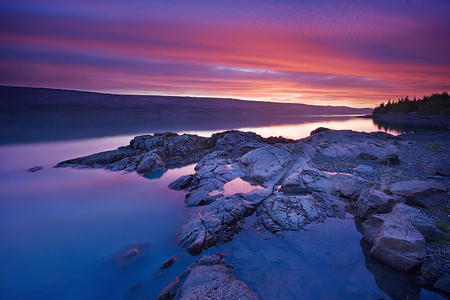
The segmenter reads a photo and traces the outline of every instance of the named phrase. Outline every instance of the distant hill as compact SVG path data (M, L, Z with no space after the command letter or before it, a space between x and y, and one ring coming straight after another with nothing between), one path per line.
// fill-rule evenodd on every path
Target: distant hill
M215 131L251 127L269 126L335 120L347 120L353 115L371 114L372 109L358 109L346 107L319 106L249 101L230 99L158 96L117 95L54 89L13 87L0 86L0 144L23 143L75 139L81 139L107 136L145 134L166 131L182 132L191 131Z
M354 114L361 115L373 113L371 108L363 109L340 106L320 106L300 104L265 102L251 101L232 99L164 96L120 95L55 89L15 87L0 86L0 115L36 113L47 115L56 113L73 115L89 113L94 114L108 114L116 112L151 115L191 115L204 114L213 115L217 114L224 115L272 115L345 115Z

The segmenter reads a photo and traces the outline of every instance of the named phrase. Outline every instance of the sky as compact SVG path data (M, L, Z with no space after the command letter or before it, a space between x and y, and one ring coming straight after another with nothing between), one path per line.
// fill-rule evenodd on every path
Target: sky
M323 105L345 105L355 107L373 107L383 101L408 96L420 97L436 92L450 91L450 1L446 0L328 0L177 0L134 0L130 1L104 0L0 0L0 85L58 88L124 94L146 94L215 97Z

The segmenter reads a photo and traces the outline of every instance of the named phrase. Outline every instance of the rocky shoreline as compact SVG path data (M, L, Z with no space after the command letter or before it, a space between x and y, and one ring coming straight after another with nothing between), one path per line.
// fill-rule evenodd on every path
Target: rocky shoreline
M192 255L197 256L210 247L232 240L243 228L244 219L256 214L255 231L267 231L282 236L285 231L302 231L310 222L320 222L330 217L343 218L350 213L360 225L365 240L370 244L369 255L398 270L405 272L418 284L448 297L450 293L450 237L448 229L450 212L448 198L450 183L450 132L439 132L394 136L383 132L365 133L346 130L335 131L322 128L312 132L310 137L298 140L292 140L281 137L264 138L252 132L228 131L215 134L208 138L184 134L165 133L135 137L128 146L58 163L58 167L70 166L80 168L105 168L114 171L136 172L145 175L161 172L169 168L196 163L195 174L184 176L172 183L169 188L187 191L185 202L187 206L202 206L189 216L177 236L178 242ZM202 280L191 280L189 285L194 294L178 290L170 295L166 294L158 299L188 299L212 292L204 287L192 287L193 282L202 285ZM225 195L224 184L241 177L256 187L250 192ZM250 300L255 297L238 283L236 293L242 294L243 289ZM181 287L189 280L180 275L177 286ZM226 263L219 262L208 267L225 268ZM231 275L221 269L228 279ZM231 299L234 295L229 294L225 299Z

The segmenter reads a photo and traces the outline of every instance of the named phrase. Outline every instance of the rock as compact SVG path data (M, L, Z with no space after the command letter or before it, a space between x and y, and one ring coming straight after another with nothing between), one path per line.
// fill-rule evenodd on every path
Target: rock
M401 162L397 154L393 153L389 153L391 154L388 154L379 159L379 162L380 164L385 166L400 165Z
M374 169L368 166L364 165L358 165L357 167L353 169L353 171L362 174L373 174L375 172Z
M259 299L243 282L237 280L233 275L233 265L228 265L221 254L215 255L206 255L198 259L180 275L174 279L171 283L158 293L156 299L162 300L171 299L215 299L219 300L240 299L256 300Z
M442 183L426 181L405 181L401 182L398 182L391 185L390 189L393 194L405 199L407 204L423 207L433 210L438 208L442 205L447 204L448 198L447 189Z
M373 189L369 189L362 192L356 204L358 211L357 216L363 219L367 219L371 216L378 213L385 213L389 212L395 203L395 201L393 197L387 195L383 192Z
M182 176L171 183L170 183L168 187L173 190L184 190L188 188L192 182L194 178L194 175L190 174L192 175L186 175Z
M438 278L441 276L442 272L442 268L440 264L436 261L430 262L432 261L425 261L422 265L420 269L420 274L415 278L415 282L422 286L424 286L428 288L431 288Z
M439 291L443 292L448 296L450 296L450 278L448 275L447 277L443 277L438 279L433 286L433 288Z
M28 172L36 172L41 170L44 168L41 166L36 166L34 167L33 167L29 169L28 168Z
M344 182L341 186L339 190L342 195L353 200L357 200L361 194L362 190L365 186L361 181L352 179Z
M212 147L214 151L218 151L223 150L230 154L233 154L241 156L246 153L255 149L262 147L267 146L262 137L252 132L230 131L227 131L219 133L213 134L207 143Z
M373 215L368 220L363 223L364 231L364 239L368 242L373 245L370 251L370 255L401 271L407 271L423 262L426 255L425 239L411 224L405 216L393 213L381 215Z
M398 138L386 133L380 132L374 132L370 133L358 132L347 130L334 130L332 131L326 131L314 134L306 138L300 140L300 142L308 145L314 148L317 152L330 157L342 157L346 156L353 157L358 157L362 152L377 157L383 156L389 153L398 152L399 150L396 145ZM310 150L308 153L312 153Z
M208 191L204 188L200 188L190 193L185 196L185 202L187 207L194 207L198 206L207 205L215 201L215 199L209 195Z
M323 127L319 127L314 130L310 132L310 135L316 134L321 132L330 131L331 129Z
M269 183L277 184L283 177L294 162L295 158L292 154L282 149L272 146L266 146L252 151L244 155L239 161L248 168L250 174L250 178L256 182L271 184Z
M156 172L164 171L166 167L165 161L164 158L164 154L165 153L160 150L154 150L144 155L144 156L141 162L137 166L136 171L140 174L144 175L149 174Z
M361 153L357 156L358 159L365 160L376 160L379 159L375 156L371 154L367 153L363 153L365 152Z
M288 230L299 230L304 228L308 224L319 219L319 208L315 206L316 201L312 195L292 196L274 195L274 196L267 198L257 210L258 222L264 226L269 231L273 233L281 233Z
M404 215L413 226L417 230L423 235L425 239L429 238L433 235L436 230L436 226L434 220L428 217L424 214L418 209L409 206L402 203L397 203L392 210L393 213L400 214Z
M159 268L160 270L169 268L175 263L177 256L178 255L174 255L162 264L161 265Z
M419 161L418 166L419 170L420 170L428 174L433 175L450 176L450 162L446 160L441 160L443 161L427 163L422 161Z
M195 256L201 254L202 251L220 242L225 243L233 239L235 234L242 230L242 220L247 217L253 214L256 209L265 198L273 192L273 184L266 189L266 193L262 189L245 194L237 194L225 196L219 199L213 203L196 212L191 213L177 235L178 242L182 247L186 247L189 253ZM250 198L247 201L246 197Z

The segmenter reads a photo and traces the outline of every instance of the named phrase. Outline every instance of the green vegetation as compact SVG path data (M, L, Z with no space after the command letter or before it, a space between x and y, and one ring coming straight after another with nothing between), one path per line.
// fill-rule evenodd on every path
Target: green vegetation
M435 223L436 227L445 232L448 230L448 224L444 222L439 220L435 220Z
M411 101L408 96L394 101L389 100L387 104L382 103L374 109L373 113L374 115L383 114L405 114L412 113L433 115L442 114L450 114L450 95L446 92L440 93L435 93L430 96L424 96L423 99L416 99L416 97Z
M433 142L430 149L433 151L441 151L442 149L442 143L440 142Z

